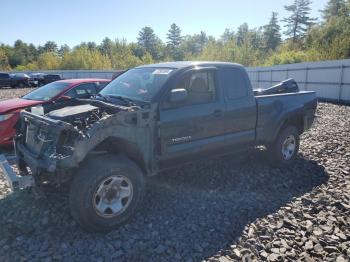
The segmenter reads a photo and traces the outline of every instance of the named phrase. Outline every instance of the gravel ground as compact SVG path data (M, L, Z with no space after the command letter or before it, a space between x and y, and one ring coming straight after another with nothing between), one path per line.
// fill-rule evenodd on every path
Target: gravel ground
M277 261L349 261L350 251L350 107L320 103L317 111L318 119L313 129L303 135L300 153L295 165L285 169L271 169L263 159L263 152L259 151L253 152L243 160L235 160L232 156L187 167L149 179L145 199L138 213L124 226L108 234L88 234L81 230L71 217L67 205L67 199L56 194L51 195L46 199L40 201L27 191L10 194L5 180L0 176L0 261L54 261L58 260L79 261L238 261L262 260ZM4 97L1 89L0 97Z
M34 90L34 88L25 88L21 89L17 88L1 88L0 91L0 100L6 99L19 97L24 95L32 90Z

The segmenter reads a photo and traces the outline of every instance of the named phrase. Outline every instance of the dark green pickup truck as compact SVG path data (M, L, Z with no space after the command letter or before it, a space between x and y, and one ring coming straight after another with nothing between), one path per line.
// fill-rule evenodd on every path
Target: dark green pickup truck
M298 151L299 145L299 136L313 124L317 102L315 92L301 92L292 78L265 90L253 90L246 71L241 65L217 62L174 62L142 66L126 71L111 82L94 99L74 100L73 105L49 112L44 111L45 115L37 115L27 111L22 111L15 141L17 158L20 175L12 174L5 161L1 162L9 181L14 189L30 186L41 187L45 182L59 185L68 185L70 189L70 207L73 215L83 228L89 231L108 231L126 221L135 211L142 198L145 178L187 162L223 154L245 150L260 145L266 146L271 161L274 165L283 166L291 164Z

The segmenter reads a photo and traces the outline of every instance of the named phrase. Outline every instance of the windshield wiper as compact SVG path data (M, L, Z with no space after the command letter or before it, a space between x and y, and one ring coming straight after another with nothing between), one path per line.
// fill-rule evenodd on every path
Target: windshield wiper
M118 99L128 104L129 105L134 106L132 105L136 105L136 104L132 99L117 95L106 95L109 97Z

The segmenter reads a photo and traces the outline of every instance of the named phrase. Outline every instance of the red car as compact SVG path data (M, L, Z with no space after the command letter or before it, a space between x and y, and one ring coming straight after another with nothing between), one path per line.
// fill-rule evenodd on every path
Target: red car
M38 105L43 105L49 107L51 104L56 106L60 103L66 103L69 98L88 98L97 93L111 81L107 79L69 79L67 80L62 80L50 83L34 90L20 98L16 98L7 100L0 101L0 146L11 145L12 143L12 139L15 133L14 126L18 120L20 111L25 108Z

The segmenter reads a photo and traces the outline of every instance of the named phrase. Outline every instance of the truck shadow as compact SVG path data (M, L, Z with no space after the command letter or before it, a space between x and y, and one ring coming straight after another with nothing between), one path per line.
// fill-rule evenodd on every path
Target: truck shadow
M189 258L199 261L214 254L235 242L241 235L247 225L257 219L272 213L320 185L327 182L329 176L322 167L315 162L299 156L294 165L283 169L273 169L262 161L261 152L256 152L243 161L233 161L232 157L226 157L219 160L206 161L195 166L188 166L149 179L145 198L139 211L127 224L108 234L87 234L72 220L67 205L67 199L50 196L49 200L42 201L36 200L25 192L21 192L10 195L0 201L0 253L4 253L4 243L16 243L16 248L25 254L32 254L36 250L63 258L78 257L82 260L85 256L92 261L97 259L137 261L182 260Z

